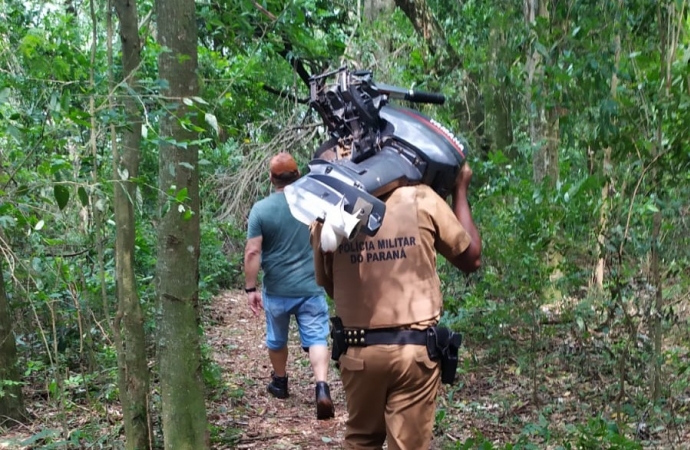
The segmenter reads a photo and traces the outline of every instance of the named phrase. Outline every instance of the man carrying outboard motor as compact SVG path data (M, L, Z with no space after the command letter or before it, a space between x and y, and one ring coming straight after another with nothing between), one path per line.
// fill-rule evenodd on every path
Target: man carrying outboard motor
M466 195L473 172L465 162L458 173L452 194L452 207L427 184L398 187L379 198L385 203L385 215L375 236L360 233L354 239L342 241L334 251L323 251L321 236L323 224L317 221L312 226L312 242L317 281L334 300L336 316L333 320L333 358L338 361L347 402L348 417L345 438L345 449L381 449L387 438L389 449L421 450L429 448L432 437L437 391L441 382L453 383L461 337L445 328L437 327L442 310L442 293L436 269L437 251L456 267L467 274L480 268L481 238L473 221Z

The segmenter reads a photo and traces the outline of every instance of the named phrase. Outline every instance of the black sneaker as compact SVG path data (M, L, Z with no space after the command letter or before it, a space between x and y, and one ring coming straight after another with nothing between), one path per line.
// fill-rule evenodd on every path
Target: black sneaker
M330 390L328 384L322 381L316 383L315 391L317 419L320 420L326 420L334 417L334 406L330 394Z
M275 373L271 373L272 381L268 384L267 391L275 397L280 399L284 399L289 397L288 384L288 379L287 375L283 377L276 376Z

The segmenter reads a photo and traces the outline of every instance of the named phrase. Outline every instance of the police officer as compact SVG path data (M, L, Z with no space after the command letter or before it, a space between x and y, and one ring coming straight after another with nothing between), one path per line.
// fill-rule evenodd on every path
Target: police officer
M385 198L386 213L381 227L375 237L360 235L352 241L343 243L332 253L321 252L320 243L321 223L312 224L312 237L317 281L334 300L336 316L334 320L334 351L347 351L332 356L338 359L348 410L345 438L345 449L381 449L387 438L389 449L419 450L429 448L432 437L436 396L441 380L441 366L453 358L447 335L436 326L441 316L442 294L436 268L437 251L456 267L467 274L480 268L481 241L467 202L467 190L473 173L466 163L459 172L452 198L453 207L426 185L398 187ZM456 367L450 363L450 379L454 377ZM454 351L457 364L457 341Z

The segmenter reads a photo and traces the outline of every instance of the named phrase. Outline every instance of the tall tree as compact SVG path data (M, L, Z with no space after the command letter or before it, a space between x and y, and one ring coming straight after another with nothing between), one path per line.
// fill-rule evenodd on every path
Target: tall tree
M158 28L158 42L163 50L159 56L159 76L165 88L163 94L166 111L160 123L159 186L161 215L158 227L157 292L159 307L158 353L162 404L162 420L165 448L171 450L197 450L208 448L207 423L200 361L199 326L197 322L200 238L199 205L198 148L190 142L195 138L191 130L195 119L189 105L198 94L197 63L197 32L194 0L157 0L155 4Z
M524 18L527 25L532 31L531 45L527 47L526 72L527 77L525 97L529 120L529 130L530 142L534 149L533 158L533 172L535 182L540 182L548 177L553 186L558 181L558 109L553 106L547 109L545 102L548 92L545 77L545 66L547 62L539 50L544 45L538 41L542 34L536 32L537 17L541 18L545 23L549 23L549 0L524 0Z
M490 131L491 139L491 147L508 154L514 159L518 154L512 149L513 139L513 123L511 117L511 103L509 87L509 78L507 74L506 63L511 57L507 43L505 27L505 13L496 10L490 22L489 40L488 44L489 60L484 73L484 84L483 93L486 115L487 127Z
M684 20L686 16L686 0L679 2L668 0L657 4L658 27L660 35L660 71L659 78L662 82L658 96L658 114L656 126L656 141L653 150L653 156L655 160L663 154L666 146L665 142L672 133L666 124L673 122L671 114L673 73L672 69L685 25ZM656 200L656 210L653 214L651 238L650 267L650 278L655 290L653 303L649 309L654 345L653 371L651 378L651 388L652 399L655 404L660 400L662 393L662 370L664 333L662 312L665 308L663 289L662 270L663 260L660 247L662 224L662 215L663 203ZM656 199L663 196L658 187L661 181L660 170L654 167L652 174Z
M599 215L599 231L597 237L597 253L598 257L594 272L594 281L595 287L598 291L602 292L605 270L606 268L604 254L605 237L607 233L610 205L609 192L611 188L612 164L611 156L613 151L610 145L604 149L601 171L606 180L601 191L601 207ZM623 2L620 0L616 3L614 28L615 28L613 43L614 57L613 69L610 81L610 96L615 101L617 97L618 83L618 72L621 54L621 32L622 24L621 16L623 13Z
M12 329L12 320L5 288L3 272L4 259L0 256L0 426L13 425L25 417L26 412L24 408L18 368L17 367L17 352L15 338Z
M114 0L113 5L119 19L119 32L122 49L123 83L128 89L128 94L123 97L127 127L123 128L121 145L118 145L114 124L111 129L113 160L113 173L117 175L114 187L114 212L116 227L116 248L115 255L118 309L113 323L113 331L117 349L119 393L123 411L127 450L147 449L151 447L149 424L148 391L149 382L143 312L140 304L134 268L135 230L135 204L137 186L134 180L138 177L142 131L142 114L137 105L137 72L141 63L137 2L129 0Z

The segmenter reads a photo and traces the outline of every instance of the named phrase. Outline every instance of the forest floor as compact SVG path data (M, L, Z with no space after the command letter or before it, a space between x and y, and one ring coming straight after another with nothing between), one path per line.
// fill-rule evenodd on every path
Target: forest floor
M336 410L336 418L326 421L317 421L315 415L313 378L307 354L300 349L296 326L293 321L290 338L288 371L290 378L290 399L276 400L266 392L271 370L265 346L265 330L263 317L254 317L247 307L244 295L227 292L215 299L210 318L218 324L207 328L208 343L215 349L214 359L222 368L227 393L212 403L210 417L213 426L225 431L225 436L216 436L217 441L227 441L224 445L219 442L216 448L259 449L311 449L342 448L347 414L343 391L337 370L331 366L329 383ZM444 417L437 416L436 436L432 449L441 449L457 441L463 442L479 430L501 442L516 431L503 421L488 422L485 413L467 413L459 410ZM490 375L495 384L475 373L465 379L463 388L469 395L444 390L439 400L440 404L446 405L456 397L461 397L464 405L472 404L489 414L499 406L490 400L492 391L505 388L510 382L508 378L496 379L496 374Z
M539 377L522 368L531 366L508 354L498 358L488 356L485 349L470 342L463 346L458 381L453 387L442 386L438 401L432 450L459 449L503 449L505 444L527 438L537 449L554 449L567 442L574 448L592 449L605 448L627 449L632 447L612 445L616 438L609 435L611 421L604 424L590 422L596 416L613 417L627 432L627 438L638 439L634 432L644 424L643 448L658 449L690 449L690 430L684 423L690 404L690 391L676 401L672 427L663 423L644 423L644 418L627 416L612 399L616 394L614 373L605 373L600 358L590 355L563 357L558 350L564 343L562 336L553 338L554 344L543 356L535 359ZM214 385L207 403L213 449L300 449L305 450L342 448L347 415L342 386L336 369L332 365L329 373L331 392L336 407L336 418L319 422L315 416L313 379L307 355L301 350L295 324L291 328L289 351L290 398L283 400L274 399L266 391L271 371L265 344L264 317L254 317L249 310L243 292L225 291L204 306L203 313L209 357L212 361ZM32 422L15 427L5 434L0 429L0 449L25 450L79 448L122 449L121 413L117 401L94 398L89 401L76 395L78 389L72 389L72 398L59 403L46 400L48 388L44 377L25 389L27 406L33 418ZM642 394L629 387L624 396L633 398ZM160 444L160 424L154 419L153 429ZM521 345L527 349L530 344L525 340Z
M690 429L683 427L665 428L617 412L615 403L604 400L611 397L615 374L602 373L600 356L562 356L559 349L565 345L562 337L555 337L549 350L557 358L537 357L538 378L522 369L515 357L489 358L481 347L471 343L461 351L465 364L460 368L458 381L453 387L443 386L439 394L432 450L450 449L499 448L524 436L527 426L529 442L536 443L536 448L551 449L565 442L579 442L586 448L608 448L607 426L597 423L577 431L572 428L584 424L596 414L619 418L620 427L634 431L644 425L644 448L690 449ZM216 432L214 448L261 449L315 449L342 448L347 412L338 371L332 366L329 374L331 391L336 409L336 419L320 422L315 418L313 378L307 355L301 350L294 320L291 328L288 369L291 397L286 400L273 399L266 391L271 369L264 343L265 330L263 317L254 317L248 309L244 294L226 291L205 311L212 326L207 326L207 340L215 351L214 360L223 368L224 392L211 404L210 419ZM632 397L639 394L631 388L626 395ZM477 444L464 447L473 438ZM562 440L547 437L561 434ZM480 445L484 440L495 447Z
M342 448L347 415L344 394L337 370L332 364L329 374L329 383L336 410L336 418L326 421L316 420L314 401L314 382L308 356L300 347L296 325L293 319L290 334L288 372L290 379L290 399L277 400L265 391L272 372L265 345L265 329L263 316L254 317L246 305L245 297L242 293L227 292L216 298L208 319L216 324L207 328L207 340L215 352L214 359L223 369L225 394L218 397L211 405L210 419L216 431L225 430L215 436L217 449L233 448L240 449L298 449L305 450L335 448ZM501 423L489 424L483 414L467 414L459 411L451 416L437 420L436 435L432 449L440 449L456 441L463 441L479 430L501 441L516 431ZM474 374L466 379L464 388L472 392L470 397L462 396L465 404L473 403L488 411L498 406L488 399L490 392L509 380L505 380L491 386L487 380L478 380ZM439 403L447 405L449 392L445 389Z

